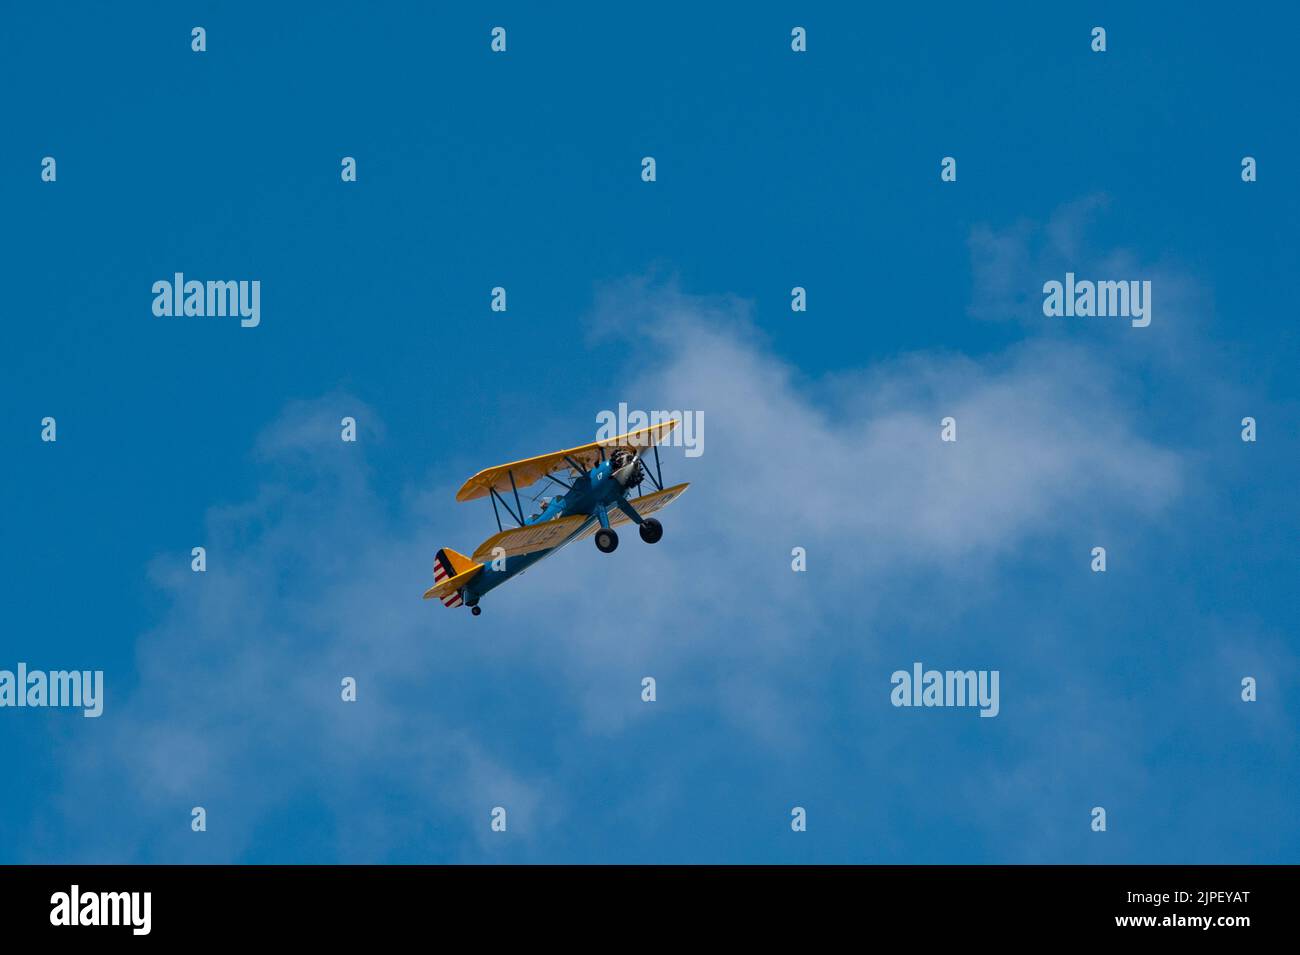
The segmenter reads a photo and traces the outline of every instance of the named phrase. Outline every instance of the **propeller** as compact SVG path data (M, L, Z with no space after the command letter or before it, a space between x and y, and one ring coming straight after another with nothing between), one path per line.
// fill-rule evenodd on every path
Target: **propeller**
M629 462L616 468L612 475L617 482L624 487L641 484L644 479L644 470L640 463L640 458L644 449L640 447ZM620 449L625 455L627 449Z

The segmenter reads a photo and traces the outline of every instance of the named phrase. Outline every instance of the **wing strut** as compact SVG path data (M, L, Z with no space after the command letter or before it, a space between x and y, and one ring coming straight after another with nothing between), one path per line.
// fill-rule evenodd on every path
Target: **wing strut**
M658 491L663 491L663 485L660 461L657 446L653 446L656 474L650 478ZM647 467L644 472L649 476L649 471Z
M522 514L523 510L513 473L513 471L509 471L508 474L520 517L520 525L523 526Z
M498 500L508 513L515 520L520 527L524 526L524 522L522 516L522 507L520 507L518 515L511 509L507 501L498 494L494 488L489 489L494 500L494 511ZM498 524L500 522L498 515Z

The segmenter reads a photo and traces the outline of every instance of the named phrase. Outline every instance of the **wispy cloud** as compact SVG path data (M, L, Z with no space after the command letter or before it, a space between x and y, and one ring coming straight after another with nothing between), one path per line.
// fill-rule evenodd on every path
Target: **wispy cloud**
M739 301L688 296L669 283L636 280L603 288L592 325L633 312L658 332L653 361L640 360L620 399L635 407L696 409L706 416L705 455L664 454L670 480L691 480L692 490L662 516L668 533L653 549L631 536L615 556L581 543L489 596L477 621L420 599L437 545L472 547L483 526L452 503L452 487L414 488L397 503L378 494L364 448L339 442L341 412L377 427L377 414L342 394L290 405L255 444L264 481L247 502L212 507L208 515L208 572L196 575L173 554L156 560L151 575L169 603L156 628L138 639L138 688L114 704L102 739L68 745L65 805L117 806L117 829L74 832L66 844L33 847L43 857L90 859L239 859L255 853L258 830L305 803L328 818L325 855L351 860L492 857L486 815L494 804L508 807L512 832L543 855L546 835L574 813L572 780L590 771L573 739L613 739L648 717L638 695L640 676L653 671L666 697L722 744L797 753L808 688L827 678L825 656L807 659L809 641L877 670L900 655L872 630L981 602L997 589L997 565L1031 540L1068 535L1073 526L1151 519L1181 492L1180 456L1135 432L1119 382L1085 347L1062 343L1027 344L982 363L951 355L916 355L827 381L807 381L765 347ZM186 825L191 804L209 809L209 832L195 838ZM343 675L359 679L358 703L338 699ZM789 569L794 546L808 549L808 574ZM940 418L957 420L958 442L940 442ZM938 597L916 605L918 581ZM592 419L574 423L575 439L595 427ZM665 779L655 791L680 792Z
M1209 292L1179 263L1162 256L1147 257L1132 248L1099 241L1100 226L1111 211L1112 199L1100 192L1061 205L1042 221L1025 218L1003 225L984 223L971 228L968 238L972 284L968 315L979 320L1020 323L1038 335L1081 337L1095 343L1125 342L1130 359L1146 357L1153 350L1168 362L1186 359L1186 346L1202 334L1213 305ZM1158 315L1149 328L1125 336L1125 322L1051 320L1043 315L1043 282L1062 279L1066 272L1074 272L1081 279L1120 281L1138 279L1151 281Z

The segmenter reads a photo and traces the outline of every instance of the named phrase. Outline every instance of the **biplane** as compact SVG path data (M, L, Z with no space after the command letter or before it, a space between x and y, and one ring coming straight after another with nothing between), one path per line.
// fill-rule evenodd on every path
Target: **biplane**
M633 521L645 543L656 543L664 536L661 522L651 516L685 492L687 483L664 487L658 447L680 422L675 419L577 447L488 468L468 479L455 496L461 502L490 497L499 530L467 557L447 547L437 550L433 566L435 584L423 594L425 599L440 599L446 607L469 606L475 617L482 612L478 602L485 594L571 542L594 535L596 548L607 555L615 550L620 540L614 528ZM526 517L519 491L544 480L563 492L551 497L533 497L536 510ZM502 507L517 526L507 528L502 525ZM641 457L651 449L654 461L653 473ZM650 493L640 494L646 480L654 487Z

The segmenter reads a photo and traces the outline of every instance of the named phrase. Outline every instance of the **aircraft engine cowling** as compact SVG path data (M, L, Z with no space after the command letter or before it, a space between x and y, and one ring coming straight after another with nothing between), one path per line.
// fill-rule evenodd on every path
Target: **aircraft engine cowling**
M640 459L640 454L633 455L631 451L624 448L618 448L611 455L611 470L614 477L622 486L627 487L638 485L644 480L644 467Z

